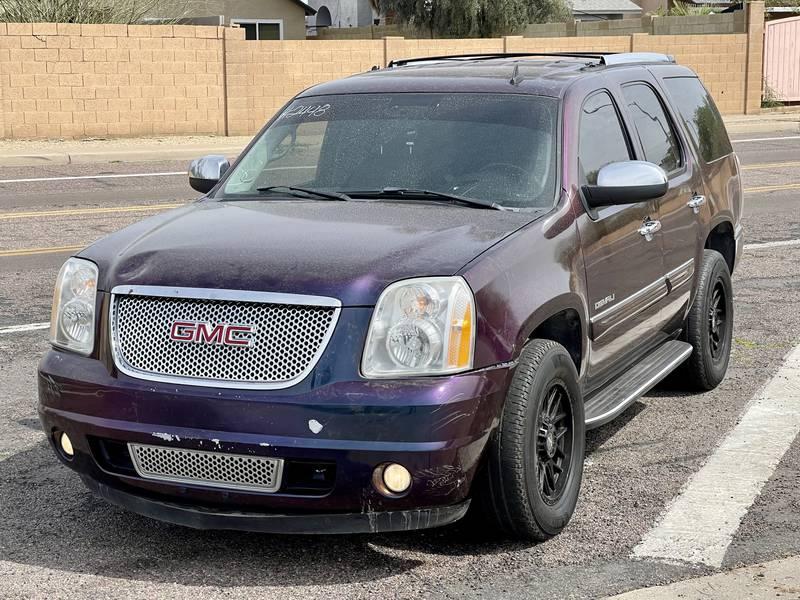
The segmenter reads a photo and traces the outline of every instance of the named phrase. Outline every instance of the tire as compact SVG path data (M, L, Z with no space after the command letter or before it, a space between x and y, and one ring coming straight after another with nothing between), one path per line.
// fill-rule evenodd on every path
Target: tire
M678 373L677 382L688 389L698 391L708 391L718 386L724 378L728 367L733 337L733 293L730 273L727 263L721 254L713 250L705 249L703 256L703 261L699 272L697 293L686 320L684 339L693 346L693 351Z
M478 516L483 525L512 538L540 542L555 536L567 525L575 510L582 478L585 443L585 430L583 404L576 368L567 350L557 342L537 339L528 343L522 352L509 388L498 428L490 439L486 450L484 470L476 482L475 498ZM563 417L553 419L556 414Z

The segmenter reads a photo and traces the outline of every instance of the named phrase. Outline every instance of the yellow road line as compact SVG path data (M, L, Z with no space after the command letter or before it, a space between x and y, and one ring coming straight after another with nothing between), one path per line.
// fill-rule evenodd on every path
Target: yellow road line
M40 216L50 216L73 215L158 210L163 210L183 206L183 204L160 204L158 205L138 205L123 207L111 207L107 208L43 211L19 213L0 213L0 219L29 218ZM84 245L32 248L13 250L0 250L0 257L14 257L44 254L73 252L82 249ZM800 183L757 187L745 189L745 193L762 193L793 189L800 189Z
M51 210L20 212L14 212L0 213L0 220L5 220L42 217L59 216L68 216L102 214L136 212L157 211L180 207L184 205L183 203L167 203L163 204L143 205L134 205L115 207L76 209Z
M800 166L800 161L794 161L790 162L784 162L768 163L752 164L746 165L742 167L742 170L748 170L767 169L771 168L792 167L796 167Z
M31 248L12 250L6 250L0 251L0 257L11 257L35 255L41 254L73 252L83 249L87 245L53 247Z
M793 183L789 184L767 186L763 186L743 189L745 193L762 193L785 190L796 189L800 189L800 183Z

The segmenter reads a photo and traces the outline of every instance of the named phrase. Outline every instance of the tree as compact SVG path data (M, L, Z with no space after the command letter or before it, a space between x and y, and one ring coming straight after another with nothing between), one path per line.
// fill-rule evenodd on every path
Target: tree
M413 27L430 30L431 34L448 37L493 37L520 31L529 23L537 23L561 21L571 18L571 11L565 0L379 0L380 8L384 13L392 12L402 21Z
M127 24L140 22L143 17L154 14L160 6L164 4L163 0L0 0L0 22L79 23L112 23ZM174 20L183 16L184 12L174 15ZM159 19L160 23L167 20Z

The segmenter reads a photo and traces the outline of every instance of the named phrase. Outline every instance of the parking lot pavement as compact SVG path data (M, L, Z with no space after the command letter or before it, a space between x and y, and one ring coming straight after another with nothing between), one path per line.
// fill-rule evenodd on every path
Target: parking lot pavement
M701 562L671 561L630 556L738 424L742 413L781 369L785 357L800 341L800 245L757 246L764 243L800 240L800 139L736 142L745 172L745 224L748 246L735 277L735 342L730 372L720 388L707 394L683 394L664 386L648 394L617 420L589 434L584 485L575 518L562 535L540 546L482 539L458 526L423 532L368 536L292 537L187 530L129 514L92 497L75 475L57 463L38 428L36 417L35 365L46 346L47 330L24 328L48 321L53 281L61 263L75 248L168 206L195 198L182 176L169 176L12 182L7 180L109 174L166 173L184 170L182 163L112 164L0 169L0 252L0 597L252 598L257 597L343 598L436 596L447 597L505 596L522 598L595 597L717 573L717 569ZM800 440L796 439L777 462L722 553L722 570L800 555ZM747 134L747 140L779 136Z

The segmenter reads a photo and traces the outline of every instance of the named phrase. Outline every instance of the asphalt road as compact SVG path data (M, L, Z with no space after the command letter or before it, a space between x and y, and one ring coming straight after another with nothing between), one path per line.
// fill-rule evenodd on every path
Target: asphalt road
M775 374L783 358L800 340L800 245L748 249L734 278L736 315L733 360L725 383L711 394L687 395L662 387L647 395L616 421L590 433L583 489L575 518L562 535L546 543L535 545L481 539L457 526L424 532L368 536L292 537L194 531L152 521L117 509L91 496L76 476L54 460L36 420L35 365L47 345L45 330L0 333L0 597L229 598L276 597L331 598L439 596L596 597L712 572L707 566L630 558L633 550L735 424L750 400ZM0 328L48 321L54 279L62 261L79 247L156 211L196 196L182 175L26 182L8 180L127 173L167 173L185 170L185 163L164 162L0 169ZM745 171L745 225L748 244L800 239L800 139L735 143ZM800 554L800 439L795 439L743 520L724 558L723 569Z

